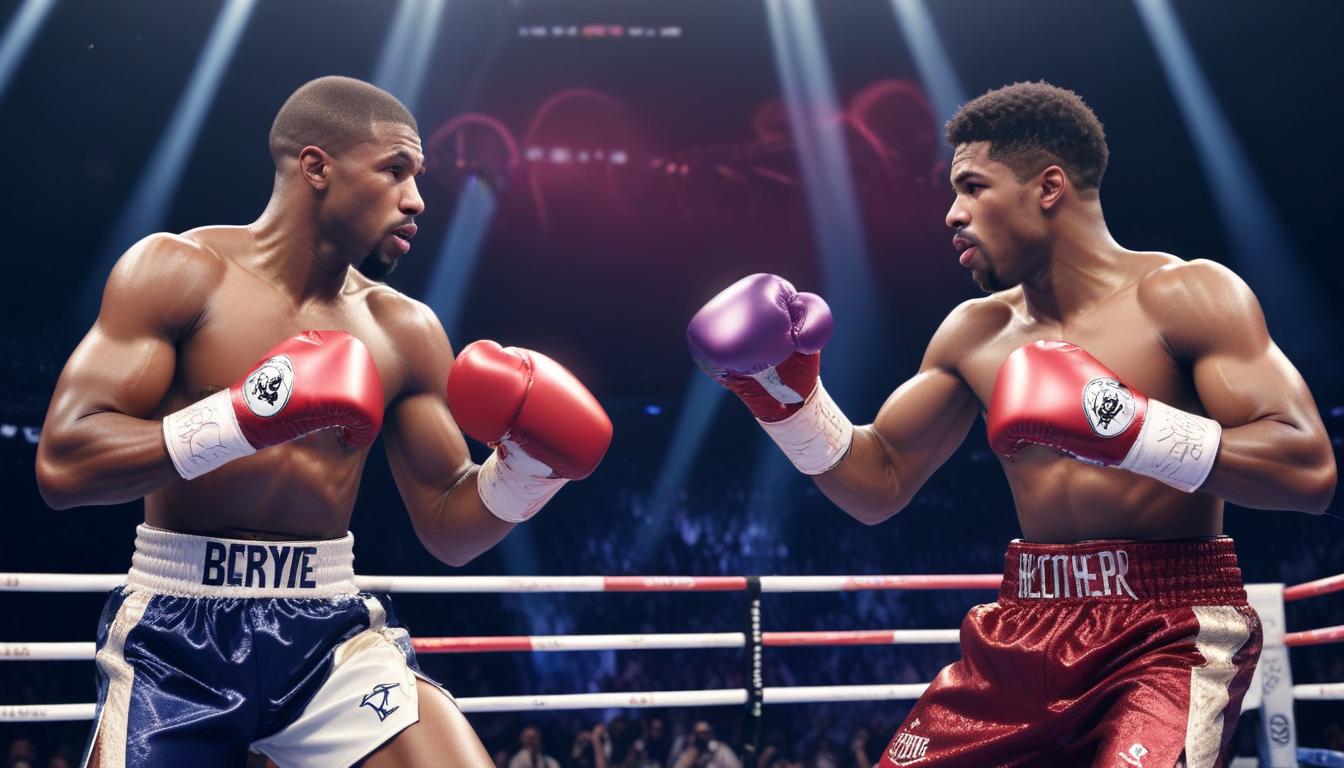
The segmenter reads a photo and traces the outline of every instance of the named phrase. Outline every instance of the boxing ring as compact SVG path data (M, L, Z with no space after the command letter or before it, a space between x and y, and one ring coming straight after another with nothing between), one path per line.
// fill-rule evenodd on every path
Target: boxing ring
M764 576L672 576L464 577L378 576L355 577L357 586L366 592L408 594L636 592L743 592L747 602L742 631L706 633L431 637L412 638L417 654L743 648L746 687L732 689L457 697L457 703L465 713L658 707L743 706L745 741L750 745L758 731L762 705L831 702L915 700L923 693L928 683L773 687L764 685L762 657L766 647L939 644L958 644L959 629L900 629L829 631L762 631L762 593L839 592L874 590L998 590L1002 575ZM1259 709L1263 735L1260 759L1268 765L1293 765L1300 759L1316 765L1344 765L1344 754L1297 748L1293 714L1293 701L1344 700L1344 681L1303 684L1292 684L1287 648L1344 642L1344 625L1288 632L1284 628L1284 603L1344 591L1344 573L1298 585L1262 584L1247 585L1248 599L1260 614L1264 632L1263 652L1242 711ZM0 573L0 592L107 592L123 583L126 574ZM0 661L93 660L94 642L0 643ZM92 720L94 703L13 705L0 704L0 722L36 722Z

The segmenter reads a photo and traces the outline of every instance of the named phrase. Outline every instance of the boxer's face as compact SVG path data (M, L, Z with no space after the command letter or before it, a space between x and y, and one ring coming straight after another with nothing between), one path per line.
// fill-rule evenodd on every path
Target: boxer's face
M951 178L956 196L945 221L954 231L953 244L959 254L960 263L971 271L974 280L986 292L999 291L1017 285L1043 266L1047 234L1044 218L1036 201L1034 178L1020 183L1011 167L988 158L989 142L974 142L956 147L951 169Z
M373 138L349 148L333 163L332 178L324 211L346 245L355 253L364 255L357 263L361 271L376 279L383 279L395 266L398 259L409 251L415 232L414 218L424 210L424 204L417 187L416 177L424 172L424 160L419 137L409 126L392 123L376 123L373 129Z

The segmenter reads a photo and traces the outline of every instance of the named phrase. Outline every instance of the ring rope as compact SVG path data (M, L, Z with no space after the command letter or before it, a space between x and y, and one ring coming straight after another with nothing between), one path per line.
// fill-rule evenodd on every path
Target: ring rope
M738 576L577 576L545 577L523 576L357 576L354 581L361 590L375 592L418 593L548 592L665 592L688 591L745 591L747 578ZM879 590L972 589L997 589L1003 577L999 574L948 574L942 575L760 576L761 591L775 593ZM126 574L75 574L0 572L0 591L31 592L106 592L124 583ZM1294 601L1344 590L1344 573L1287 587L1282 594L1285 601Z
M1319 596L1339 591L1344 589L1344 574L1337 575L1295 585L1285 588L1283 598L1285 602L1289 602L1311 597Z
M464 713L625 708L646 708L741 705L747 701L746 689L705 690L472 697L458 697L456 701ZM913 700L921 696L928 684L818 686L765 687L764 704ZM64 704L0 706L0 722L24 722L90 720L94 717L95 704ZM1294 698L1298 700L1344 700L1344 683L1293 685Z
M426 637L411 639L416 653L526 652L740 648L746 645L746 634L739 632L716 633L618 634L581 635ZM959 630L954 629L876 630L781 632L763 632L762 645L773 647L820 647L866 645L955 644L959 643ZM94 658L95 644L91 642L0 642L0 661L90 660Z
M898 589L996 589L1003 577L996 575L769 576L751 580L746 577L643 576L511 577L390 576L356 577L356 586L365 591L419 593L747 591L749 582L757 581L761 592L823 592ZM420 652L599 650L671 648L745 647L744 633L685 633L679 634L418 638L412 642ZM749 699L747 689L470 697L456 699L464 712L495 712L572 709L742 705ZM860 630L762 633L762 646L817 646L920 643L956 643L957 630ZM917 699L928 684L805 686L764 688L762 700L767 704ZM125 574L0 573L0 591L33 592L104 592L122 585ZM0 660L91 659L94 654L94 643L0 643ZM90 720L94 715L94 704L0 705L0 722ZM1344 590L1344 573L1284 588L1283 600L1292 601ZM1344 625L1285 634L1285 646L1299 646L1344 641ZM1294 685L1292 691L1296 700L1344 700L1344 682Z
M746 591L747 577L735 576L355 576L355 585L366 592L413 593L652 592ZM947 575L803 576L765 576L759 578L762 592L820 592L878 590L997 589L1002 579L999 574L979 575L951 574ZM31 592L105 592L124 584L125 574L12 573L0 573L0 591Z
M1284 637L1285 646L1293 647L1324 644L1344 641L1344 624L1336 626L1286 633Z

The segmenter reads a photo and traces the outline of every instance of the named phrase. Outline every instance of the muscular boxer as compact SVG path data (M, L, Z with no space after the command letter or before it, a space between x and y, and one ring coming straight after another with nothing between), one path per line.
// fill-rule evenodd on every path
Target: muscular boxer
M904 722L880 762L885 766L1172 766L1181 758L1200 768L1225 764L1229 739L1260 649L1261 627L1246 600L1231 540L1221 535L1224 500L1248 507L1321 513L1331 500L1337 477L1330 445L1307 386L1270 338L1256 297L1234 273L1216 263L1124 249L1108 233L1098 194L1108 155L1101 124L1077 95L1041 82L993 90L963 106L947 126L955 200L947 215L961 263L989 295L954 308L931 340L918 373L890 396L871 425L854 427L818 379L820 351L831 335L831 316L823 300L771 275L753 275L728 288L697 313L688 330L692 351L712 375L738 395L796 466L849 515L872 525L897 513L965 438L978 412L985 414L989 440L1008 477L1024 538L1009 545L999 601L971 609L961 628L962 658L941 672Z
M423 545L448 565L461 565L483 552L532 515L567 481L591 473L608 446L612 426L598 403L571 374L541 354L477 341L455 358L439 321L428 308L356 270L384 276L410 248L423 203L415 185L424 161L415 120L393 96L358 80L328 76L303 85L280 108L269 137L276 170L272 197L258 220L247 226L198 228L182 235L155 234L134 245L111 271L98 318L65 367L52 400L36 461L43 498L55 508L145 500L128 582L109 598L97 635L98 712L84 764L98 766L239 766L253 748L283 766L490 766L490 758L449 695L420 675L406 631L394 622L383 597L357 592L352 581L352 537L346 532L369 447L381 430L397 487ZM497 448L482 466L473 466L458 425Z

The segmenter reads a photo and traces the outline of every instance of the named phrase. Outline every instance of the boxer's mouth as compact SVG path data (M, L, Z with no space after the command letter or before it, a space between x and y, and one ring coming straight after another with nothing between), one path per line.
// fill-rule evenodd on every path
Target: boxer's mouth
M959 263L964 267L969 265L971 259L978 253L979 245L972 240L962 235L958 235L953 238L953 248L959 252Z
M409 252L411 245L411 241L415 236L418 230L417 226L413 223L393 229L392 233L394 240L403 254Z

